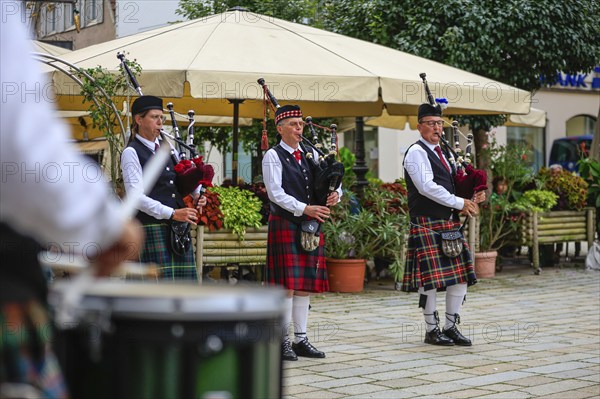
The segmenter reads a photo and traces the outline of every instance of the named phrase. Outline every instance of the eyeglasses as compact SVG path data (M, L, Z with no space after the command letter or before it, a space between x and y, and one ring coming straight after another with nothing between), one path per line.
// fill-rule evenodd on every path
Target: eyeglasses
M438 120L436 121L421 121L420 123L424 124L430 127L438 126L443 128L444 122L443 120Z
M149 118L155 121L159 119L161 119L164 124L166 121L166 116L159 114L155 114L157 115L148 115Z
M283 123L283 125L287 125L295 128L296 127L304 128L305 124L305 122L301 121L297 121L293 122Z

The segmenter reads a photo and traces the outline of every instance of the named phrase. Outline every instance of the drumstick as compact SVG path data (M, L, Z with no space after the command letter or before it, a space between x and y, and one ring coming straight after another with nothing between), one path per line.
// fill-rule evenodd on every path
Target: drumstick
M41 252L38 257L41 264L51 269L56 272L61 271L78 274L85 270L89 267L88 262L82 257L71 254L48 252ZM157 278L160 274L158 265L154 264L142 264L135 262L130 262L126 261L117 267L110 275L114 277L124 277L128 276L132 277Z
M124 219L128 219L134 216L143 194L148 193L155 184L170 156L170 146L160 146L159 149L146 165L143 171L142 182L142 190L131 190L123 203L121 210ZM88 266L81 271L72 281L69 287L65 290L63 298L57 306L56 313L56 320L58 324L74 322L76 317L75 310L83 295L87 288L91 286L95 280L93 268Z

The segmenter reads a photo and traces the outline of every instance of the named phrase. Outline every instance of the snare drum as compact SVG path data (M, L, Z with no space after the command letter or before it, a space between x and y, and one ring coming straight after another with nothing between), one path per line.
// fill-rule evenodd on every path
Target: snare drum
M77 311L76 323L56 327L55 349L73 398L230 398L245 397L264 398L281 396L281 325L285 292L277 288L204 286L181 284L150 285L146 283L113 281L98 282L86 292ZM57 282L51 289L50 304L58 304L68 288L68 282Z

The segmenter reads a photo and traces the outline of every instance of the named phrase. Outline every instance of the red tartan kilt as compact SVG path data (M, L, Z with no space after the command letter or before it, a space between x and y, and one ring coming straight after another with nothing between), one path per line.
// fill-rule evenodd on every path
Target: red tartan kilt
M301 248L298 242L299 226L279 216L271 215L269 221L268 245L265 279L267 283L283 286L287 289L319 293L328 291L329 287L326 270L323 233L321 233L319 246L315 251L308 253Z
M421 227L411 226L408 244L407 259L401 290L409 292L416 291L420 286L427 290L436 288L443 289L452 285L466 283L470 285L475 284L477 281L469 248L465 241L465 248L461 254L454 258L449 258L441 252L441 236L435 232L448 231L460 227L460 223L455 223L451 221L424 217L416 217L415 223Z

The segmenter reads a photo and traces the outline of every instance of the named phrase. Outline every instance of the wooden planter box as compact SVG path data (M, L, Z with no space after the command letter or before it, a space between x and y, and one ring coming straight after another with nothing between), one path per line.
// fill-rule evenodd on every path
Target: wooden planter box
M594 239L595 223L595 208L590 207L580 211L554 211L541 213L535 212L528 213L522 222L520 235L521 241L520 245L526 245L532 248L532 257L533 267L540 272L539 255L539 244L543 244L586 241L588 244L588 249L592 247Z
M251 228L247 229L243 242L239 240L237 234L233 233L230 229L223 229L211 232L203 226L198 226L192 235L196 250L196 262L199 279L202 279L203 266L229 266L233 265L237 266L248 265L253 266L264 265L266 261L268 230L268 226L263 226L259 229Z

